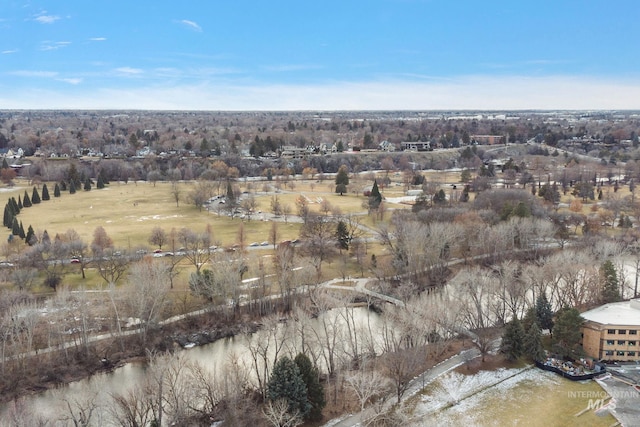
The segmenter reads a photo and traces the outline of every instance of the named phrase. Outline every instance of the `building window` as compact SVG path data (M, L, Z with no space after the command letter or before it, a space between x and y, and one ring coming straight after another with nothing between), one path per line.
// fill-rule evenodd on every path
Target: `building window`
M634 346L636 345L636 341L628 341L628 345L630 346Z
M636 352L635 351L631 351L626 354L629 356L635 356L636 354Z
M625 354L625 352L623 351L618 351L616 352L617 356L624 356Z
M625 341L623 340L618 340L617 343L619 345L624 345L625 343Z
M606 343L608 345L614 345L614 340L607 340Z
M616 332L616 330L614 329L608 329L607 332L609 334L615 334Z
M622 334L626 334L627 331L625 329L621 329L617 331L619 332L617 333Z
M605 350L605 355L607 356L611 356L613 355L613 351L611 350L607 350L606 352Z
M637 332L639 331L635 330L629 330L629 334L632 335L637 335Z

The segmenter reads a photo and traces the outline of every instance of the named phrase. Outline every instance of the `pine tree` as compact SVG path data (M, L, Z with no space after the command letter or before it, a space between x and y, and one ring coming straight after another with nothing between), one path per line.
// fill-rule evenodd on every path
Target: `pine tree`
M76 187L74 182L72 180L69 184L69 193L71 194L75 194L76 192Z
M84 191L90 191L91 189L91 182L90 178L87 177L84 182Z
M555 324L553 328L553 335L552 340L553 350L562 358L578 358L583 352L580 343L582 336L581 330L584 320L577 309L573 308L564 308L558 313Z
M299 353L294 360L300 371L301 376L307 388L307 398L311 406L307 419L312 420L320 420L322 417L322 411L326 404L324 389L319 380L319 373L317 367L313 366L312 362L305 354Z
M19 194L18 199L18 208L21 209L23 208L23 205L21 200L21 196Z
M345 165L341 165L335 178L336 188L335 192L340 194L342 196L347 190L347 186L349 183L349 178L347 168Z
M32 205L31 201L26 190L25 190L22 204L24 208L31 207Z
M21 239L25 239L26 236L22 222L23 221L20 221L19 230L19 235Z
M528 329L525 335L523 343L523 348L524 354L534 361L539 361L543 360L545 355L542 343L542 336L540 328L538 324L534 321Z
M515 318L505 326L506 328L502 337L501 351L506 354L508 359L515 360L519 358L523 353L524 331L521 322L516 318Z
M609 259L603 263L601 270L601 274L603 278L603 285L601 293L602 302L606 303L615 302L620 300L620 287L617 272L613 264Z
M460 202L466 203L467 202L470 200L469 191L469 185L465 185L462 194L460 198Z
M378 209L382 201L382 196L379 190L378 183L377 185L377 180L374 180L374 182L368 201L369 209L372 210Z
M98 189L103 189L105 186L102 176L102 174L101 173L98 177L96 187Z
M49 246L51 243L50 237L47 230L44 230L41 240L42 244L46 246Z
M18 236L20 233L20 227L18 221L16 217L13 218L12 230L12 234L16 236Z
M306 417L311 409L311 405L308 400L307 395L307 389L298 367L293 361L285 355L276 362L267 385L267 398L272 401L276 401L283 398L288 404L288 412L292 414L298 413L302 418Z
M61 191L66 191L68 190L66 181L61 181L60 183L60 187Z
M47 185L46 184L43 184L42 193L42 200L44 201L46 201L50 200L50 197Z
M38 242L35 236L35 233L32 226L30 225L29 225L25 238L26 243L30 246Z
M349 247L349 235L347 226L344 221L339 221L337 225L336 234L336 238L337 238L340 250L345 249L346 251Z
M433 203L436 204L441 205L446 203L446 195L443 189L440 189L433 197Z
M554 325L553 318L554 314L551 305L544 293L536 299L536 303L535 310L537 323L542 330L548 329L546 330L552 331Z
M32 204L39 204L41 201L40 196L36 187L34 186L33 188L31 200Z
M56 197L56 198L61 196L61 192L60 185L57 183L56 182L54 189L54 197Z
M3 226L8 227L12 223L12 219L9 206L8 202L5 206L4 210L3 221Z
M75 163L71 163L67 172L68 182L69 180L69 182L70 187L73 182L75 188L78 188L81 184L82 182L80 174L79 174L76 166Z
M19 214L22 208L18 206L17 201L16 203L15 197L12 197L10 200L11 207L12 211L12 215L14 216Z

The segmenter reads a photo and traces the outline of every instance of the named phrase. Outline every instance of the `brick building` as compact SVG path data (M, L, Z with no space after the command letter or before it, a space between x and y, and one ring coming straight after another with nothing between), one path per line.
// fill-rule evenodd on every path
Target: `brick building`
M599 360L633 361L640 362L640 298L628 301L606 304L581 314L585 321L583 328L583 348L588 355Z

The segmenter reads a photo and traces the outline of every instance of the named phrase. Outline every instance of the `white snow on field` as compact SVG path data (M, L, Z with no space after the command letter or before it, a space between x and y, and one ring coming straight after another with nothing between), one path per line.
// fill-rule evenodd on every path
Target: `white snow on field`
M162 215L153 215L149 216L142 216L137 218L136 221L143 222L143 221L156 220L160 220L183 217L182 216L182 215L160 216Z
M402 196L400 197L387 197L386 196L385 201L389 203L397 203L395 204L404 203L415 202L417 196Z
M489 395L500 395L507 399L510 395L509 390L523 381L542 382L553 384L561 380L561 378L549 373L534 369L518 368L520 369L499 369L495 371L481 371L474 375L464 375L453 371L436 380L430 393L421 396L412 414L410 426L436 425L441 426L458 424L463 419L465 425L477 425L479 416L478 409L482 407L484 399Z

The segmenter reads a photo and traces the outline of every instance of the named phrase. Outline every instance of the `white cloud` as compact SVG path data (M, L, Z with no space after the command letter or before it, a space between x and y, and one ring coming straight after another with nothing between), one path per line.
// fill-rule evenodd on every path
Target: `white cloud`
M105 41L108 39L105 37L92 37L94 38L89 38L90 41Z
M121 74L130 75L139 75L145 72L141 69L129 67L120 67L115 69L115 71Z
M62 78L57 80L74 85L76 85L82 83L83 79L79 78Z
M170 87L147 86L141 85L136 88L88 88L87 93L41 92L29 90L18 93L2 93L0 103L7 108L35 108L112 109L129 108L169 110L173 109L196 110L422 110L459 109L482 110L559 109L640 109L640 83L636 80L618 80L568 76L533 77L513 76L506 77L466 76L443 81L405 81L334 82L312 85L215 83L211 82Z
M6 74L22 77L28 77L47 78L51 78L56 77L59 73L51 71L27 70L19 70L15 71L11 71Z
M12 50L5 50L0 53L4 54L11 54L16 53L19 51L16 49Z
M280 72L301 71L308 70L319 69L324 68L318 65L312 64L282 64L280 65L267 65L262 67L265 71Z
M61 19L59 16L55 15L47 15L45 10L42 13L34 18L34 20L40 23L45 24L51 24Z
M65 41L56 42L48 41L43 41L40 46L40 50L45 51L57 50L66 47L71 44L71 42Z
M182 19L184 20L180 20L179 23L193 30L198 32L202 32L202 28L195 22L190 20Z

